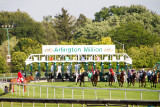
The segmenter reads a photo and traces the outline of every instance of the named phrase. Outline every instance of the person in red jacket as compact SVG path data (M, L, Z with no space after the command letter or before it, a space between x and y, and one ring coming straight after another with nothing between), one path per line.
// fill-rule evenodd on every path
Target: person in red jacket
M111 75L114 75L114 73L113 69L109 69Z
M23 82L23 76L20 70L18 73L18 79L21 81L19 82Z

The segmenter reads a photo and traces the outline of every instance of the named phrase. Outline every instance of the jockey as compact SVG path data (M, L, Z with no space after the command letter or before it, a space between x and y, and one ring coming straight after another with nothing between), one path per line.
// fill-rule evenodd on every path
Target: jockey
M131 79L132 73L130 69L128 72L128 78Z
M18 79L20 79L20 82L23 82L23 76L20 70L18 73Z
M111 75L114 75L114 73L113 69L109 69Z

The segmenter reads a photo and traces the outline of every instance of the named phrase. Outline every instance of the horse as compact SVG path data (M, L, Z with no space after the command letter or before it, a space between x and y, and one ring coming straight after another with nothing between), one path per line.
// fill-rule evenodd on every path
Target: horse
M133 87L135 85L136 73L132 73L134 74L132 75L131 76L127 78L128 86L130 85L130 87L132 83Z
M114 80L114 75L109 73L108 74L107 73L108 77L106 77L106 80L110 81L109 82L109 86L113 84L112 83ZM107 86L107 82L106 85L104 86Z
M156 89L157 80L157 76L158 77L156 73L155 74L151 76L151 89L152 87L152 83L154 88L154 84Z
M97 86L98 78L100 71L98 69L95 73L95 74L92 75L91 79L92 85L96 87Z
M81 82L83 82L83 86L85 86L84 83L84 77L88 75L86 74L88 73L84 72L80 75L79 76L76 83L77 86L77 84L80 80L80 85L78 86L81 86Z
M124 71L121 72L121 74L119 75L119 77L117 77L118 79L119 86L123 87L123 83L124 83L124 76L125 76ZM118 75L117 76L118 76Z
M140 88L140 84L141 82L141 87L143 87L143 83L145 83L144 87L146 87L146 72L143 72L141 77L140 75L139 78L139 86Z
M28 83L31 79L33 82L34 78L32 74L31 76L25 78L23 82L23 84L27 84L28 84ZM18 82L17 82L17 78L14 78L10 80L10 83L20 83ZM14 85L16 84L9 84L9 91L12 89L14 93ZM27 85L24 85L24 91L25 93L26 86Z

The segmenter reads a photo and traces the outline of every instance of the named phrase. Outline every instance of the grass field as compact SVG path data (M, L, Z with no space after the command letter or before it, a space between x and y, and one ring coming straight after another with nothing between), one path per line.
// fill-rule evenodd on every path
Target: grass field
M28 92L25 92L23 96L22 87L20 87L20 92L18 85L17 88L15 86L15 90L16 92L3 95L2 96L3 92L2 90L0 91L1 97L6 97L28 98L47 98L47 87L41 87L41 97L40 96L40 87L37 87L29 86L29 95L28 97ZM55 88L55 95L54 92L54 88L52 87L48 87L48 98L71 98L72 100L72 89L64 89L64 91L63 90L62 88ZM139 88L139 84L137 82L134 88L133 86L128 87L126 83L125 82L124 87L120 87L119 88L118 83L113 83L113 85L111 86L105 86L106 82L98 82L98 84L97 88L110 88L135 89L139 89L156 90L160 90L160 84L157 84L157 88L151 88L151 84L147 82L147 86L144 88ZM29 83L31 84L42 85L55 86L74 87L79 87L79 85L75 85L75 83L73 82L59 82L41 83L35 82L37 83ZM150 92L144 91L146 92L142 92L143 97L142 98L144 100L159 100L159 93L157 92ZM140 91L126 91L126 99L130 99L141 100L141 93ZM125 91L119 90L112 90L111 93L111 99L125 99ZM110 99L110 94L109 90L96 90L97 99ZM95 90L93 89L84 89L84 99L96 99L95 94ZM83 99L83 93L82 89L73 89L73 98L76 99ZM93 87L91 84L91 82L85 82L85 87ZM71 107L71 105L64 104L60 104L60 107L66 107L70 106ZM47 107L53 106L57 106L57 104L47 104ZM44 104L35 104L35 107L37 106L37 107L41 106L44 107ZM22 105L18 103L15 103L16 107L18 107ZM32 104L26 104L25 102L24 106L32 106ZM74 107L78 107L82 105L74 105ZM10 103L3 103L7 105ZM64 96L63 97L63 92L64 92ZM28 88L27 89L28 91ZM36 91L33 91L34 90Z

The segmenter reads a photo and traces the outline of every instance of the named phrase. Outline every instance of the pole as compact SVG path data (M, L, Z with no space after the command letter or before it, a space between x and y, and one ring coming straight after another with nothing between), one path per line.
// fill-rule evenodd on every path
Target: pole
M48 61L46 64L46 75L48 81L48 69L49 71L48 66Z
M72 75L72 62L70 62L70 78Z
M111 63L110 61L109 63L109 69L111 69L112 68Z
M38 73L39 75L38 74L39 79L41 75L40 72L41 72L40 69L40 62L38 62Z
M117 72L119 72L119 62L117 62Z
M123 46L123 54L124 52L124 44L122 44Z
M64 74L64 62L62 62L62 78Z
M9 37L8 28L5 29L7 29L7 33L8 43L8 55L10 55L9 52Z
M86 73L88 70L88 63L86 61L85 68Z

